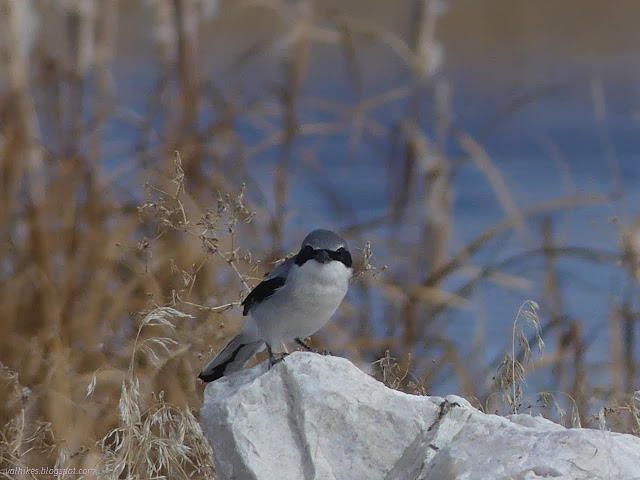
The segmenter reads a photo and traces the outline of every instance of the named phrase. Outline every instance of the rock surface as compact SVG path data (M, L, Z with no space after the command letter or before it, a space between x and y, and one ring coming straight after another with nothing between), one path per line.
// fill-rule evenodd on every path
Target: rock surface
M461 398L452 395L446 398L413 396L389 389L344 359L296 352L267 372L266 363L224 378L207 385L200 417L204 430L214 450L217 473L222 479L257 480L305 479L392 480L400 479L469 480L597 479L640 480L640 438L597 430L565 428L539 417L520 415L505 417L483 414Z

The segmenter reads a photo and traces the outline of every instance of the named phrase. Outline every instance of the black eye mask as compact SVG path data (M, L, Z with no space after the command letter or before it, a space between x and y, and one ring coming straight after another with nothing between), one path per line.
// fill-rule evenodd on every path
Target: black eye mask
M351 268L352 264L352 258L349 252L341 246L337 251L333 251L325 249L324 250L332 260L339 261L344 264L347 268ZM308 245L302 248L296 257L295 265L301 266L308 261L315 258L317 254L322 250L318 249L314 249Z
M351 268L352 264L352 259L350 253L342 247L335 252L326 250L330 258L333 260L339 261L344 264L347 268Z

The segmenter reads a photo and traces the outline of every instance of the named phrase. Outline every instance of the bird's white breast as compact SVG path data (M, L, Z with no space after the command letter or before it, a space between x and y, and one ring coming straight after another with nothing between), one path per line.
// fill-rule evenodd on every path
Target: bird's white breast
M334 261L322 265L313 259L300 266L294 264L288 274L285 285L276 291L274 295L254 307L251 313L266 342L276 348L280 347L278 343L291 341L295 338L303 338L311 335L324 326L337 309L346 294L352 270L340 262Z

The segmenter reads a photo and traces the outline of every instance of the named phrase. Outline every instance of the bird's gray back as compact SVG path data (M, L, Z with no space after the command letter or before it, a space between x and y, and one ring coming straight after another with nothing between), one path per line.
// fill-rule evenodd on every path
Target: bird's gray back
M290 270L292 266L295 262L295 256L288 259L278 266L273 270L265 275L265 280L269 280L278 277L286 279Z
M341 247L348 250L348 245L346 240L336 233L332 231L324 229L316 229L307 235L307 237L302 241L301 249L308 245L315 249L321 250L324 249L332 251L336 251Z

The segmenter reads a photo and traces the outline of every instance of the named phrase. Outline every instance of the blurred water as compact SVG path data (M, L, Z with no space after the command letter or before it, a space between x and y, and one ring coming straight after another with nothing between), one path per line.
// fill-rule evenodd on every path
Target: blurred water
M566 212L554 218L559 244L614 250L618 241L617 227L609 221L614 216L628 222L637 214L640 176L638 121L640 117L640 58L631 46L637 45L639 3L622 2L606 6L579 2L540 3L456 1L439 25L438 36L446 51L442 68L434 80L450 84L455 123L473 136L481 135L499 113L528 95L532 99L505 116L482 138L482 145L503 174L519 208L574 193L611 193L617 176L623 180L624 195L618 202ZM348 130L344 134L298 142L294 148L291 194L289 200L288 245L295 248L300 233L319 225L341 228L357 220L371 219L388 212L392 193L389 180L388 145L383 141L368 141L350 152ZM282 72L272 56L256 59L237 72L228 68L235 54L247 46L274 33L273 19L263 12L240 13L230 7L213 20L204 33L202 70L225 92L240 91L248 98L261 95ZM359 50L363 84L361 92L351 86L343 54L334 46L314 45L304 96L329 98L346 106L404 83L408 76L395 56L386 48L365 45ZM608 360L608 311L627 285L624 273L615 268L562 258L558 263L567 314L581 320L587 335L598 332L589 351L591 362ZM539 259L517 265L508 272L533 280L534 288L528 292L512 291L486 284L474 296L479 309L454 315L447 327L467 352L480 318L486 331L487 359L493 358L510 343L513 318L523 300L540 298L544 263ZM455 183L455 250L506 216L490 184L477 168L468 163L460 170ZM121 39L123 45L116 64L115 75L123 108L144 115L145 101L141 93L150 91L158 75L152 62L142 60L151 56L148 36L136 26L144 11L128 17ZM243 179L261 190L268 207L273 211L273 175L278 149L270 149L251 159L252 179ZM408 31L409 9L401 2L367 2L367 14L403 35ZM391 126L406 113L406 100L395 101L376 111L375 119L385 126ZM129 124L114 120L107 128L115 143L133 145L137 139ZM516 234L497 254L498 261L523 250L523 243ZM606 105L604 121L599 124L594 105L594 94L601 85ZM348 211L331 209L326 196L326 191L338 192ZM240 131L248 143L260 143L262 134L245 125ZM426 132L433 131L432 106L428 97L424 107ZM321 116L302 106L300 116L322 121ZM539 223L528 223L533 240L539 243ZM113 153L109 164L112 169L123 157ZM348 8L362 13L361 2L351 2ZM455 388L443 378L442 392ZM478 255L477 263L491 260ZM620 171L611 168L612 157ZM322 168L314 168L313 157ZM462 280L452 279L450 287Z

